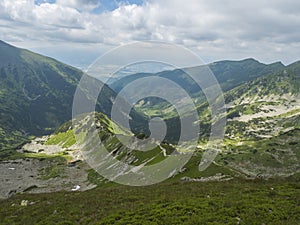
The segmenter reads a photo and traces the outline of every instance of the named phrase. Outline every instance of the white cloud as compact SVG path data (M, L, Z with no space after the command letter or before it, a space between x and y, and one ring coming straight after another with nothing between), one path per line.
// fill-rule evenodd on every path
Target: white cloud
M100 6L100 4L98 0L56 0L56 4L63 6L65 6L78 9L78 10L89 11L90 11Z
M46 4L42 4L39 6L35 6L33 9L33 15L35 19L36 26L51 25L58 28L63 27L70 29L77 28L79 29L82 28L82 17L81 15L76 9L62 6L57 4L53 4L45 3Z
M33 0L0 0L0 38L7 41L24 41L24 48L27 42L32 41L48 43L54 42L75 43L82 45L89 43L98 43L115 46L137 40L155 40L166 41L184 45L199 52L207 60L215 60L223 58L236 58L255 57L265 61L282 60L288 62L298 59L298 55L300 43L300 1L294 0L275 0L271 2L266 0L246 0L242 1L228 0L190 0L185 2L178 0L150 0L139 6L134 4L120 4L118 8L113 11L105 11L99 14L95 14L90 11L99 6L99 0L57 0L55 4L45 3L35 5Z

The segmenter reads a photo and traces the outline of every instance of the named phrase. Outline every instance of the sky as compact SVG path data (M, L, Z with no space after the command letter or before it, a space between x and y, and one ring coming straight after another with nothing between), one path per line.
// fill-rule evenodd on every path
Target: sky
M14 45L56 58L62 61L81 68L85 68L97 58L109 50L136 41L160 41L175 44L189 49L197 54L206 63L227 59L237 60L248 58L255 58L260 61L266 63L281 61L286 65L300 59L300 0L294 0L206 0L129 0L125 1L117 0L0 0L0 39Z

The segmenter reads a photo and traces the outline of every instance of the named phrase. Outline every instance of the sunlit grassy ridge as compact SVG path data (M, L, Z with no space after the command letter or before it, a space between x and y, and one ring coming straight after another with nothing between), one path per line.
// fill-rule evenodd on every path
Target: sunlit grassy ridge
M46 145L59 145L65 148L69 147L75 144L76 142L75 137L73 131L74 130L69 130L64 133L62 133L62 132L52 136L50 138L46 143Z

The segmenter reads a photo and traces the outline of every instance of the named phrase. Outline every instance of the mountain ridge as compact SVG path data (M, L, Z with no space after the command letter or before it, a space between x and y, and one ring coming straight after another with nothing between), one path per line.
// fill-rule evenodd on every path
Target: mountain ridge
M245 82L251 79L254 79L260 76L266 75L285 68L285 65L280 62L276 62L269 64L265 64L258 61L252 58L248 58L241 60L237 61L231 60L225 60L219 61L205 65L204 66L209 68L215 76L219 82L224 91L225 91L239 85L241 82ZM158 76L167 78L173 80L178 84L180 83L176 81L184 71L188 71L189 69L193 69L202 68L203 66L194 66L196 67L185 68L181 68L173 70L164 71L156 73L139 73L127 76L116 81L109 86L118 93L122 88L128 84L127 80L131 82L134 80L139 78L139 76L143 77L150 76ZM223 84L223 83L233 79L236 81L232 84ZM185 78L187 83L191 83L190 78ZM245 77L245 80L241 79L241 77ZM185 83L181 82L181 84L186 85Z
M1 81L0 86L0 116L0 138L1 142L0 149L7 148L12 143L16 142L16 146L20 143L18 139L24 141L31 135L40 135L49 134L64 122L72 118L72 109L73 97L79 81L83 75L82 71L51 58L40 55L24 49L20 49L1 41L0 46L0 77ZM112 104L110 99L116 95L110 88L104 85L102 95L99 99L99 103L97 107L100 112L108 112Z

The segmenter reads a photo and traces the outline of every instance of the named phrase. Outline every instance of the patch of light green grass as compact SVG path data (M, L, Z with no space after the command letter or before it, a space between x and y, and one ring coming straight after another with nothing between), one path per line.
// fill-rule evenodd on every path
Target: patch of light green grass
M75 144L76 142L73 130L69 130L66 132L64 132L52 135L49 139L45 144L48 145L58 145L64 148L68 148Z

